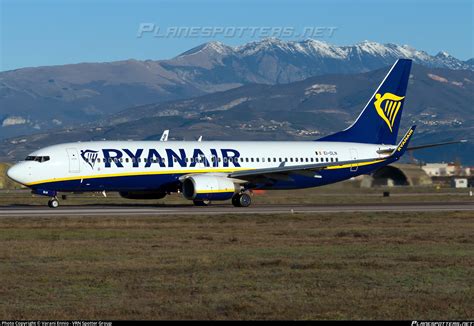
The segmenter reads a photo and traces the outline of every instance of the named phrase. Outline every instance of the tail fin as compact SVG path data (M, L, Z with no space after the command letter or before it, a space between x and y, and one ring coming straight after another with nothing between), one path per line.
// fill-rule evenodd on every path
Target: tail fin
M367 104L355 122L348 128L340 132L318 139L321 141L329 141L352 142L380 144L396 144L396 143L403 107L412 61L408 59L399 59L392 67Z

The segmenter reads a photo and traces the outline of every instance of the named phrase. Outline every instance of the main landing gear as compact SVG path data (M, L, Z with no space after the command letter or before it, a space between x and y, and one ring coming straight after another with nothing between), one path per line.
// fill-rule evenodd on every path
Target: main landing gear
M246 207L250 206L251 202L251 198L249 194L247 193L237 193L239 194L235 194L232 198L232 202L233 206L238 207ZM193 200L193 204L196 206L208 206L212 203L211 202L210 200Z
M238 193L240 194L235 194L232 198L232 204L236 207L246 207L250 206L251 202L251 198L249 194L245 193Z
M59 202L57 198L55 197L51 198L48 202L48 206L51 208L55 208L59 207Z

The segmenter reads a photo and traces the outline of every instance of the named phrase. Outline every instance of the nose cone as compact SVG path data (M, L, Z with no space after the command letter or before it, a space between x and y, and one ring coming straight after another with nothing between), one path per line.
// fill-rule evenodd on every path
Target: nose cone
M25 184L26 182L26 171L18 164L16 164L8 169L7 172L7 176L14 181L19 183L21 184Z

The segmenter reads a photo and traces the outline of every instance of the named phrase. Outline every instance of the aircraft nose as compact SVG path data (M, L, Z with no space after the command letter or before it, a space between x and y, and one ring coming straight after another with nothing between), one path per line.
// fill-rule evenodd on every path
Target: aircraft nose
M14 165L7 170L7 176L14 181L19 183L24 184L26 181L25 176L26 178L25 172L23 168L17 164L18 165Z

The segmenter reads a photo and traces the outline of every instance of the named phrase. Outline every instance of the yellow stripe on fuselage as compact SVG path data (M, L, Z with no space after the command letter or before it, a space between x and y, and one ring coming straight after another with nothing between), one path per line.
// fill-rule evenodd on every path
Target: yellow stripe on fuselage
M46 183L68 181L81 180L102 178L117 177L127 177L147 175L179 174L207 173L231 173L236 171L257 170L253 168L223 168L219 169L179 170L148 171L144 172L132 172L109 174L88 175L84 176L76 176L64 178L56 178L37 181L30 183L26 184L26 186L30 186L42 184ZM329 170L365 166L378 163L385 161L384 159L374 161L352 164L348 164L333 166L331 166L324 168Z
M154 171L134 172L130 172L110 174L102 174L81 176L77 176L62 178L56 178L37 181L31 183L25 184L28 186L41 184L45 183L67 181L81 180L101 178L118 177L149 175L177 174L207 173L216 173L221 172L223 173L228 172L228 173L237 171L238 170L251 170L253 169L241 168L228 168L224 169L205 169L183 170L172 170Z
M348 164L333 166L326 167L325 169L339 169L346 168L363 166L370 165L378 163L385 161L385 159L380 159L382 160L378 160L367 162L352 164Z

